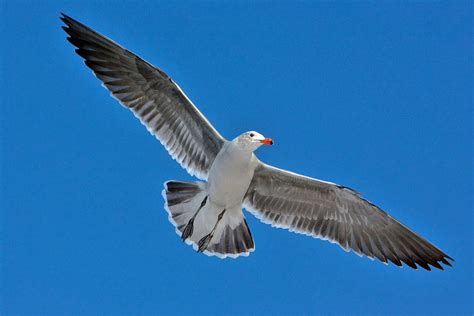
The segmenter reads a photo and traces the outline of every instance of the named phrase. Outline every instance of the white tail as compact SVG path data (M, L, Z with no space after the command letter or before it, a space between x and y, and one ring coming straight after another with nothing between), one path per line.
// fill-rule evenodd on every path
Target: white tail
M203 252L208 255L214 255L222 258L231 257L235 258L241 255L246 256L255 249L254 243L249 229L240 207L231 209L222 209L209 200L204 182L167 181L164 185L163 196L165 200L165 208L168 213L168 219L175 226L177 234L182 237L185 242L193 247L197 251Z

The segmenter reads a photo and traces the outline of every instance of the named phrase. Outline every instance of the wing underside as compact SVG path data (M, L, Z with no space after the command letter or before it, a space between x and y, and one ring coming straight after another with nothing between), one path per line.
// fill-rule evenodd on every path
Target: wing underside
M418 265L430 271L430 265L439 269L443 269L440 263L451 265L447 259L453 260L435 246L402 224L372 203L362 198L357 192L345 187L303 176L260 163L254 172L254 177L245 197L244 206L257 217L264 222L272 225L333 242L338 244L347 251L351 250L360 255L376 258L385 263L389 261L399 266L404 263L409 266L416 269Z
M76 47L76 53L82 57L86 65L93 71L95 75L118 101L132 112L142 123L165 147L173 158L179 162L189 173L203 179L207 179L208 170L223 144L226 140L220 135L167 74L111 40L64 14L61 18L66 25L63 29L69 34L68 41Z

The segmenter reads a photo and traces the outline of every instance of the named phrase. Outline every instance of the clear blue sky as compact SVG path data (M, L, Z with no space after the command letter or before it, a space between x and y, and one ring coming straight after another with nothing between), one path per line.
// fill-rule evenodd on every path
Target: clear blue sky
M242 314L472 314L473 244L472 131L473 7L469 2L352 3L226 2L185 3L125 2L43 2L1 1L0 165L1 253L0 313L4 315L73 315ZM221 260L197 254L179 240L163 209L162 184L167 179L191 179L129 112L112 99L81 61L67 41L58 18L60 10L102 32L163 69L174 78L220 132L229 139L251 128L275 139L277 145L260 149L257 156L266 162L304 174L350 186L440 247L456 260L452 269L429 272L386 265L347 253L330 243L272 228L246 214L256 243L256 251L247 258Z

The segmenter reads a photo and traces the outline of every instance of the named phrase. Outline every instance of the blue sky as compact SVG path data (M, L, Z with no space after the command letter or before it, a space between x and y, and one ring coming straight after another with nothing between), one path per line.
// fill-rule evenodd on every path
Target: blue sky
M0 312L5 315L44 315L267 314L472 314L473 219L472 214L472 68L472 5L468 2L353 3L313 2L180 2L47 2L1 1L0 164L1 253ZM229 139L252 128L274 139L277 145L258 150L260 160L304 174L353 187L452 256L457 261L444 272L402 269L349 254L329 243L271 228L246 214L256 243L256 251L247 258L221 260L197 254L179 240L163 209L162 184L167 179L191 179L132 115L111 98L80 60L66 40L58 17L61 10L117 41L170 74L221 133Z

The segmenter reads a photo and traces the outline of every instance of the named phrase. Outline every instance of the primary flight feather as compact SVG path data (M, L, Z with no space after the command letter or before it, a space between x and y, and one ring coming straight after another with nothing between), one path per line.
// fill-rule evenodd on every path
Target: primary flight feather
M191 174L202 180L197 182L167 181L163 193L166 211L179 236L197 251L223 258L247 255L255 249L253 238L242 211L242 206L264 222L279 227L338 243L343 249L400 266L404 263L416 269L418 265L430 271L430 266L443 269L441 263L451 265L448 260L453 260L448 255L351 189L340 185L315 179L270 166L257 159L253 152L263 144L271 145L273 141L254 131L246 132L230 141L223 138L167 74L111 40L79 22L63 14L61 18L70 43L77 47L76 51L103 84L120 103L130 110L165 147L172 157Z

